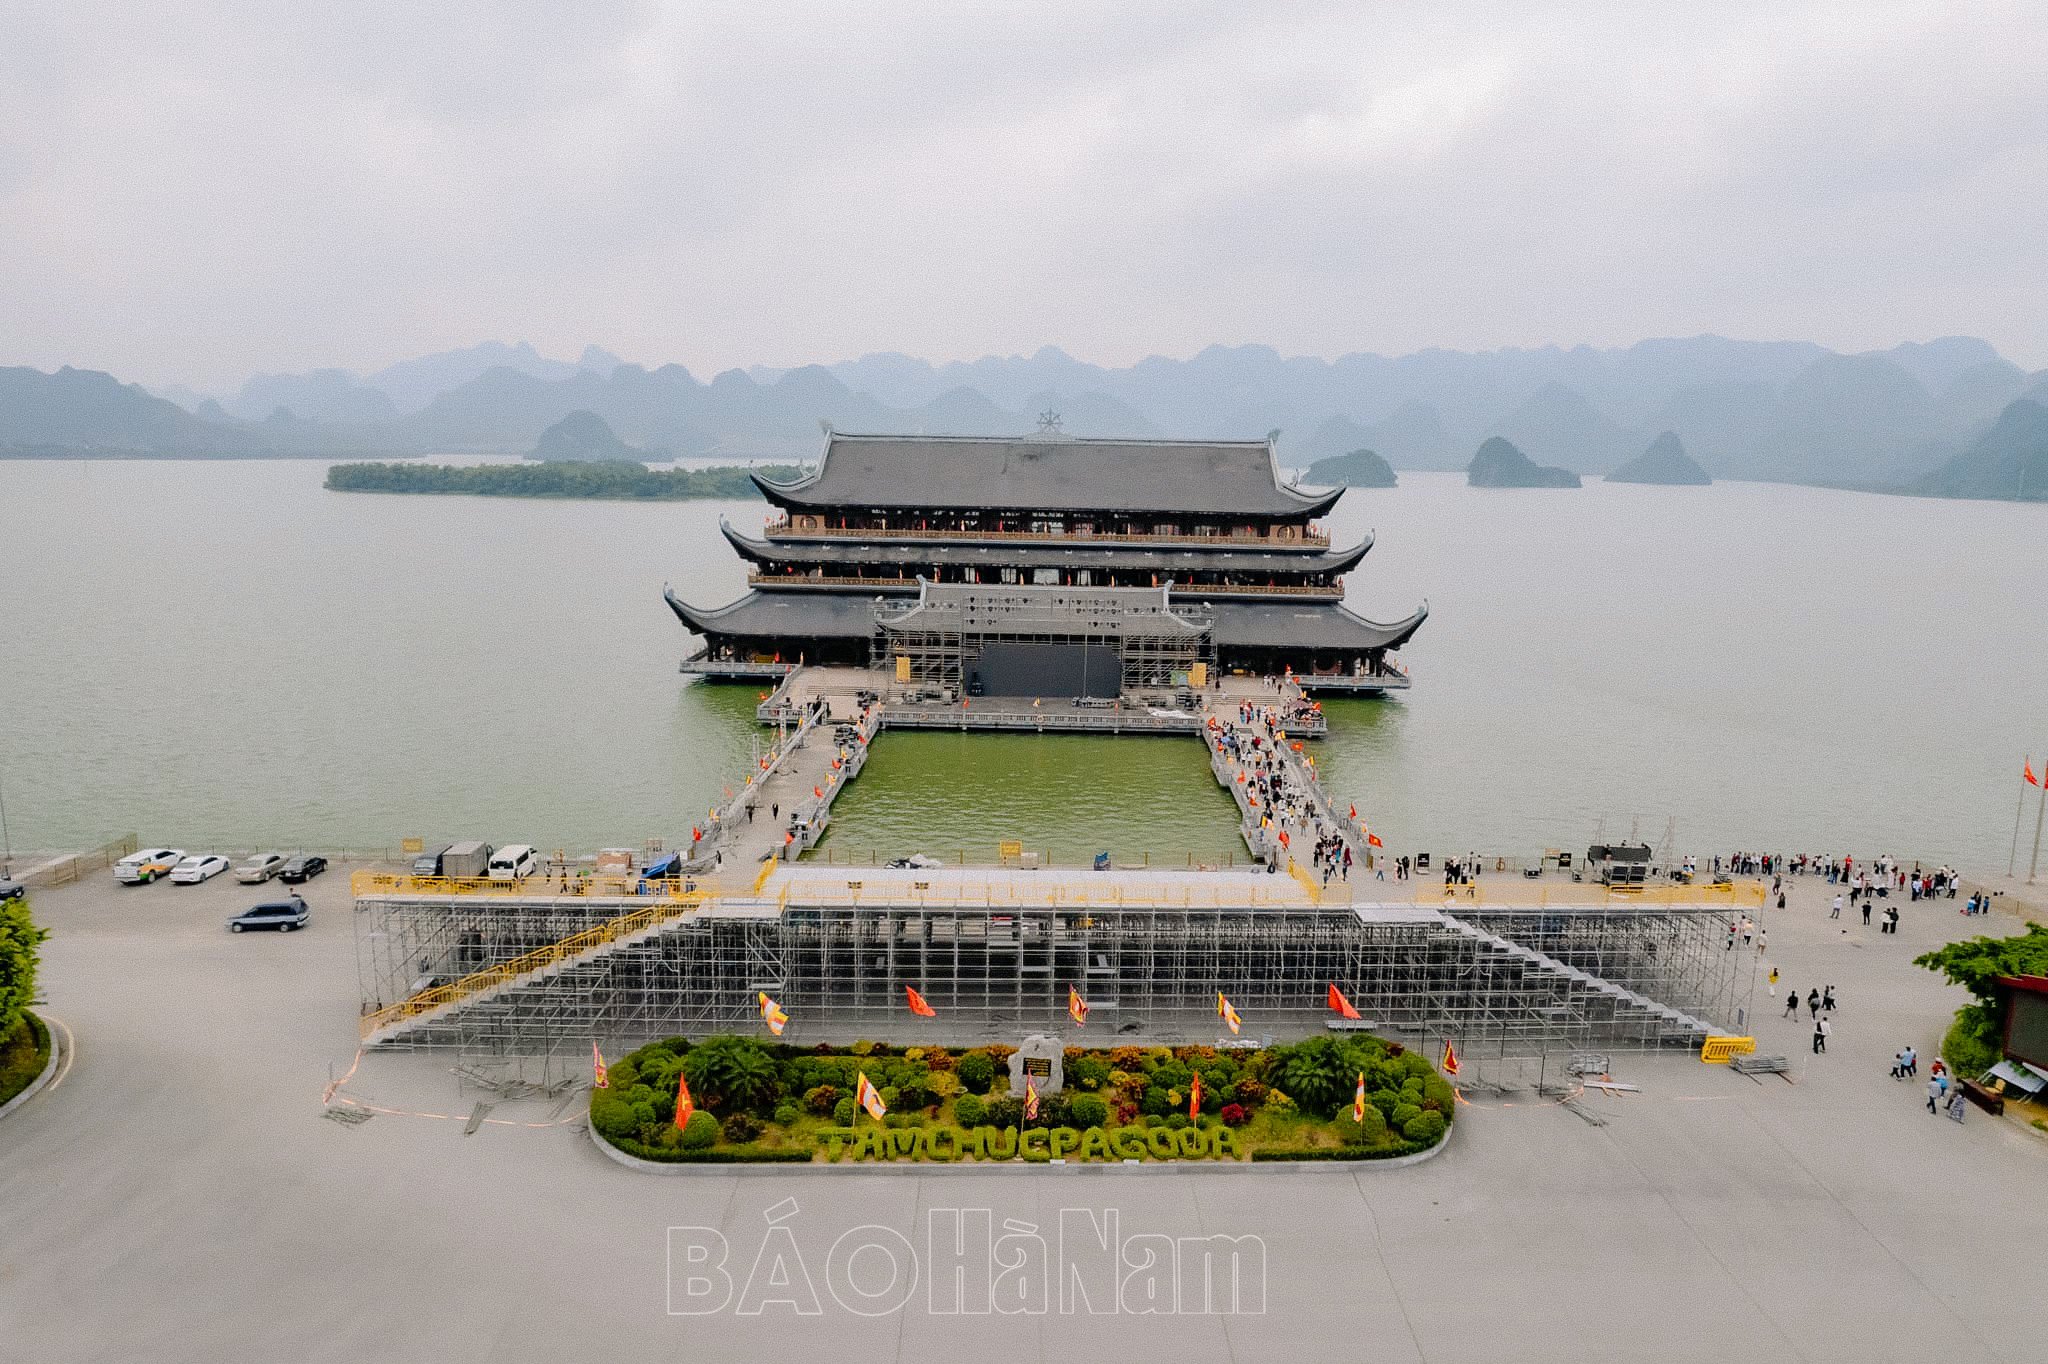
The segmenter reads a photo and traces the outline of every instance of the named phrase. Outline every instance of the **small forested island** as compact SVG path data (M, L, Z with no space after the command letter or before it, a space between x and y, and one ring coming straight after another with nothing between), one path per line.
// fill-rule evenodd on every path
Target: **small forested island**
M1686 452L1676 432L1666 431L1657 437L1643 453L1606 476L1606 481L1679 486L1703 486L1712 484L1711 476Z
M609 461L641 462L649 453L629 446L620 440L603 418L585 408L569 413L542 433L536 446L526 457L531 460L547 462L574 461L594 462Z
M1468 468L1468 485L1476 487L1509 488L1576 488L1581 486L1579 474L1559 467L1537 465L1515 445L1501 437L1491 437L1480 446Z
M378 462L337 464L329 468L325 484L329 490L398 493L464 494L517 497L644 500L735 499L760 497L746 467L726 466L694 471L681 469L656 471L630 460L560 461L460 466ZM767 466L759 470L765 477L793 479L798 471L790 466Z
M1343 455L1324 458L1310 465L1305 476L1305 482L1320 487L1394 487L1397 482L1395 471L1387 461L1373 450L1361 448Z

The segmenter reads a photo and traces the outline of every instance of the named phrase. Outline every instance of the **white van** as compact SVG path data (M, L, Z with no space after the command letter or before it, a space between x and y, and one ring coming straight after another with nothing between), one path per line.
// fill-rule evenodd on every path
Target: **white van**
M499 848L492 854L488 866L488 878L495 881L522 880L540 870L540 860L536 851L531 845L517 844Z

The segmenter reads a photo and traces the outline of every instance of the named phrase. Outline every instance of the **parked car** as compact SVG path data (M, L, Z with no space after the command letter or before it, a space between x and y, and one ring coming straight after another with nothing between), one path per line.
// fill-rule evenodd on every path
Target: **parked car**
M183 850L164 848L139 850L114 865L113 872L116 880L124 884L146 884L167 875L185 856Z
M26 892L26 888L23 884L7 878L0 878L0 903L23 898Z
M493 881L505 881L522 880L539 870L540 864L537 852L531 845L516 844L497 849L491 857L488 869L488 878Z
M228 859L218 855L195 855L184 857L171 871L169 878L174 884L199 884L229 869Z
M443 875L443 858L455 845L448 843L444 843L426 849L414 859L412 866L412 875L422 877L439 877Z
M229 931L236 932L267 928L287 932L303 927L309 922L309 908L302 899L294 895L290 900L261 903L228 920Z
M297 856L284 864L279 873L279 879L287 884L301 884L324 872L328 865L326 857L317 854Z
M253 855L235 870L236 879L243 884L260 884L281 872L287 860L283 854L272 852Z

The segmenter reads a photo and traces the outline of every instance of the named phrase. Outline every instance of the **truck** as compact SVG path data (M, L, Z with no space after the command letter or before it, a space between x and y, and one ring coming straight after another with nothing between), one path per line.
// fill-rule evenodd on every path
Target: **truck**
M490 843L479 841L468 841L453 844L441 854L441 876L453 879L480 879L486 876L490 859L495 849Z

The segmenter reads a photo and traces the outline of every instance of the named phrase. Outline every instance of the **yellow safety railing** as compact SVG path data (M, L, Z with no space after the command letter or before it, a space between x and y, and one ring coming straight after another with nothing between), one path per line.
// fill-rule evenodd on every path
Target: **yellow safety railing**
M520 956L477 971L448 984L420 992L403 1001L361 1017L360 1035L367 1039L388 1025L474 996L496 986L568 960L709 904L710 897L698 894L691 897L661 900Z
M1301 907L1305 897L1291 879L1271 890L1238 882L1235 887L1200 885L1205 873L1196 873L1190 880L1140 888L1125 888L1106 875L1101 889L1088 889L1078 884L1055 881L1034 885L991 882L884 884L870 889L860 882L797 878L785 884L777 897L777 905L862 904L907 904L970 908L1112 907L1157 908L1277 906Z
M704 878L660 878L645 881L638 873L592 872L588 871L534 875L520 880L432 877L373 870L357 870L351 874L351 894L356 898L403 895L459 896L463 895L550 898L585 896L645 896L676 900L701 896Z
M1728 1064L1734 1056L1755 1054L1756 1044L1754 1037L1742 1036L1714 1035L1704 1039L1700 1056L1702 1062L1708 1064Z
M1309 872L1302 867L1297 861L1290 857L1288 863L1288 872L1303 888L1313 903L1320 903L1322 899L1323 889Z

